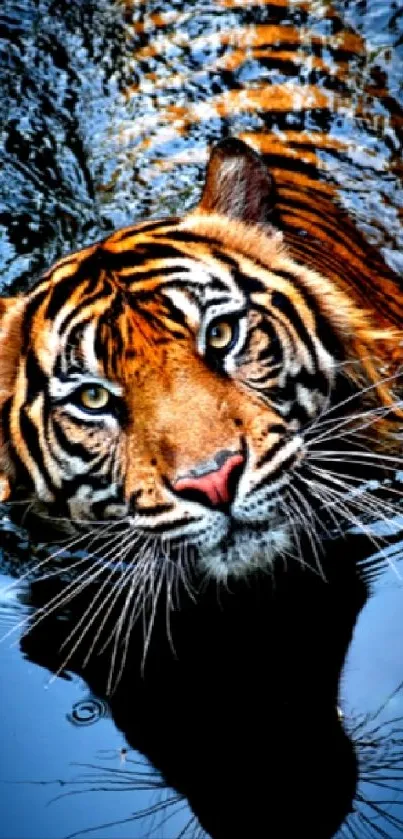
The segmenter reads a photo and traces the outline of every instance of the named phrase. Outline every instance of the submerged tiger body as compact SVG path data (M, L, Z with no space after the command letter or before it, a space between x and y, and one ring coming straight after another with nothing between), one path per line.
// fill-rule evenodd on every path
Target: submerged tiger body
M59 261L26 296L2 300L0 383L2 412L2 470L10 497L26 497L41 512L69 526L123 525L124 558L132 564L151 539L153 561L165 562L191 552L197 566L217 578L244 574L257 567L270 567L277 556L299 553L299 531L312 525L309 496L317 498L314 472L309 473L310 456L316 442L340 434L347 448L354 434L365 435L363 460L379 449L386 463L399 445L396 422L400 417L397 391L402 335L397 328L403 312L403 297L390 272L353 234L350 242L329 244L328 229L317 256L320 273L313 270L315 241L307 230L304 237L280 232L272 179L262 159L242 142L229 139L213 149L200 206L184 218L147 222L123 229L103 241ZM332 487L328 479L322 500L328 502Z

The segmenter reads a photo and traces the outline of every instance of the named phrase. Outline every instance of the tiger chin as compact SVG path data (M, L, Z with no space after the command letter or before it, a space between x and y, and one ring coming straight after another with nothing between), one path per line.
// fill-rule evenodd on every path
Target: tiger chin
M115 548L119 563L138 564L190 561L215 579L246 575L260 568L271 569L277 557L299 555L299 532L310 528L314 481L309 474L315 427L349 434L363 409L373 417L365 432L370 451L397 446L392 424L400 417L394 387L401 354L399 330L363 306L354 287L346 291L343 275L339 284L314 270L314 265L297 262L273 220L274 184L262 158L240 140L228 139L213 147L200 204L188 216L141 223L116 232L103 241L59 260L26 295L0 300L0 349L1 465L5 499L24 498L39 514L79 531L83 526L105 537L108 557L113 550L107 528L120 528Z

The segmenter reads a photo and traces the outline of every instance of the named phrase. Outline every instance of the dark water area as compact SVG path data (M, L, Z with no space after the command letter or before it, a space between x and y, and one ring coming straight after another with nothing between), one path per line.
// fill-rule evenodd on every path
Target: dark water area
M295 607L290 638L282 624L260 626L254 608L261 581L239 596L239 614L230 591L205 602L197 620L186 595L184 617L173 615L174 649L181 647L186 669L176 670L163 618L151 641L149 671L142 671L143 627L128 659L133 662L112 695L108 689L109 648L84 663L77 650L65 673L59 646L80 619L79 607L42 622L24 638L25 623L48 595L40 586L30 588L30 568L39 562L25 533L10 523L6 509L2 513L0 598L1 748L0 767L0 839L62 839L66 836L199 838L207 835L192 812L214 827L215 836L277 836L300 835L283 826L310 820L310 838L332 834L315 832L324 812L343 810L356 769L342 726L352 740L358 760L358 786L352 811L333 832L339 839L396 838L403 835L403 575L399 507L390 527L381 521L364 547L353 537L340 547L337 571L331 564L323 590L323 615L300 596L306 582L297 574L284 600ZM403 9L400 2L299 0L144 3L124 1L3 0L0 10L0 285L6 294L29 287L39 273L60 256L99 239L109 231L140 218L181 213L197 203L209 144L231 133L241 137L265 154L276 180L286 185L296 161L302 161L307 191L315 181L326 185L397 274L402 274ZM340 622L340 645L332 653L341 659L365 596L363 579L369 580L370 594L358 618L341 679L338 715L326 717L320 702L321 684L334 678L323 626ZM280 672L290 699L290 718L279 720L261 661L272 678ZM287 672L273 653L273 627L278 648L292 653ZM232 645L221 621L221 597L231 615ZM221 807L226 813L226 828L213 821ZM385 533L393 533L394 547L385 548ZM363 571L355 575L357 559L363 559Z
M393 567L378 566L370 597L361 613L344 669L335 720L329 719L322 703L323 685L332 677L333 657L344 650L346 623L363 601L363 592L350 563L337 546L324 580L316 580L322 594L319 607L307 574L297 574L295 587L289 582L294 570L277 571L274 598L267 589L267 581L259 581L259 596L250 585L246 594L233 587L210 600L203 595L197 609L183 597L184 611L171 616L170 625L174 662L165 624L154 628L144 673L138 646L144 643L143 632L131 640L123 676L106 697L111 654L102 634L95 654L84 664L80 648L64 669L63 639L74 640L74 606L40 622L22 638L22 623L50 596L45 586L60 585L56 577L30 584L5 574L1 579L2 754L0 776L2 791L1 837L61 837L68 836L155 837L258 836L267 825L267 835L296 836L299 824L311 819L310 836L333 835L316 829L324 812L344 795L351 765L348 741L338 741L339 716L354 745L358 759L359 779L353 810L336 837L401 836L403 812L403 704L401 639L403 582L399 575L399 546L395 545ZM211 833L203 831L186 802L186 794L203 824L214 824ZM285 691L285 720L278 712L277 698ZM285 790L273 792L278 774L287 780ZM290 830L290 818L284 808L288 803L295 814L295 833ZM215 817L222 809L225 814L223 831ZM78 621L85 610L80 602L76 609ZM256 608L263 599L269 610ZM307 796L312 799L305 813Z

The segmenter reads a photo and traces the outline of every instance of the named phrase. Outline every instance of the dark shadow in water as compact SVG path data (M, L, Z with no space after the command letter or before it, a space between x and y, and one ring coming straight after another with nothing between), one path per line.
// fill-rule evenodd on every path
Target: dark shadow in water
M346 727L355 745L359 766L359 776L360 782L355 799L354 810L340 831L340 839L369 839L377 837L384 839L400 836L403 832L403 716L383 720L383 713L387 704L392 697L388 697L387 701L373 713L362 715L347 721ZM395 691L396 695L402 691L403 683Z
M403 717L380 721L385 707L384 703L376 712L346 719L345 726L354 744L359 766L359 784L353 804L353 808L337 834L337 839L388 839L399 836L403 831ZM32 781L33 784L45 785L51 788L62 788L62 792L55 792L48 804L54 804L62 799L84 795L90 803L92 794L128 792L128 805L134 793L146 791L153 795L153 801L147 806L109 822L95 823L68 835L64 839L75 839L84 835L95 836L108 829L142 821L147 825L147 837L157 839L164 830L170 830L173 819L182 811L187 809L186 802L181 794L169 788L159 773L145 761L133 756L130 749L121 749L120 753L110 750L108 755L103 749L95 757L93 763L74 764L77 771L75 777L67 781ZM180 831L175 833L175 839L206 839L206 835L195 817L191 816ZM268 816L266 830L270 828L270 820ZM402 692L403 685L399 685L397 692ZM113 760L114 765L108 765L107 760Z
M66 251L97 239L109 229L145 215L158 215L193 205L207 145L227 133L244 136L269 156L278 180L294 177L295 159L304 176L335 185L351 215L356 217L367 237L401 267L400 203L402 118L400 85L401 13L392 3L384 3L391 39L370 52L381 32L371 3L220 3L207 5L172 1L171 17L163 18L164 4L47 0L8 0L0 10L1 119L5 129L2 141L2 202L0 207L2 283L26 288L35 273ZM171 641L167 636L165 610L158 613L144 670L142 664L144 638L141 626L131 635L125 670L109 702L113 719L130 744L148 757L170 787L186 797L202 825L214 837L256 837L265 835L331 837L349 812L357 785L357 757L368 755L364 777L383 742L390 744L398 761L401 744L390 730L347 727L348 737L337 712L339 677L355 621L367 595L364 571L357 570L359 537L349 546L331 543L324 565L324 576L289 562L287 569L278 564L274 575L232 585L229 590L204 589L195 606L185 595L181 610L170 615ZM66 656L61 644L86 612L93 593L89 587L70 604L62 622L55 613L29 632L21 643L28 658L56 672ZM88 649L77 649L68 666L86 679L97 698L106 698L112 649L101 649L117 615L111 614L88 665L82 666ZM347 837L387 836L353 813L343 831ZM63 584L53 579L32 584L31 601L40 607ZM353 25L368 36L368 46L340 21L336 9L347 11ZM294 83L289 103L281 101L278 85Z
M338 711L339 677L356 619L367 595L366 583L355 562L360 541L358 536L349 552L345 543L329 542L322 575L292 561L275 568L273 575L262 576L218 590L214 584L199 593L196 604L184 594L180 610L171 613L169 639L164 607L156 615L146 662L142 665L144 639L141 626L132 630L124 671L108 700L113 720L126 737L129 745L145 755L170 787L186 798L202 826L214 839L268 835L278 829L283 837L307 834L313 839L332 837L352 807L357 781L357 765L354 747L345 732ZM67 654L62 644L83 614L95 592L87 589L74 599L61 620L54 614L31 628L21 642L27 658L55 672ZM76 649L67 666L83 677L97 697L106 698L112 650L104 645L118 616L111 614L90 660L83 666L87 650ZM54 595L60 583L53 580L32 583L31 602L40 607Z

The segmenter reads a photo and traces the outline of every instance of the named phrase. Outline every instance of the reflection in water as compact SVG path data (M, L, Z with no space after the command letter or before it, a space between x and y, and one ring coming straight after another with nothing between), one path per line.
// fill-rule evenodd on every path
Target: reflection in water
M108 701L113 719L131 746L145 755L162 775L166 784L187 800L201 825L213 838L267 835L280 823L282 836L295 836L301 831L322 839L332 836L350 809L356 786L356 759L353 746L343 729L337 709L340 672L358 612L366 599L366 584L352 559L344 556L340 544L330 542L322 575L290 561L286 569L280 562L273 574L245 582L240 581L217 590L215 583L198 589L197 605L184 596L181 611L172 612L168 639L165 610L156 614L145 663L141 668L144 639L141 625L131 630L125 668ZM65 658L65 643L95 594L87 587L68 604L61 621L55 612L33 623L22 641L23 652L31 659L55 672ZM120 613L118 604L105 623L103 615L92 628L99 642L88 659L86 645L73 649L68 666L85 679L94 695L103 699L108 692L112 645L105 644ZM33 582L32 603L39 608L55 594L54 581ZM362 543L357 539L355 555Z
M2 136L0 247L4 284L16 280L22 286L59 255L101 237L106 230L132 222L135 218L180 212L195 203L195 187L207 158L207 146L226 134L238 135L265 153L281 189L291 185L296 164L304 175L305 190L318 192L317 172L323 187L336 193L371 241L383 251L390 263L401 269L401 183L402 93L401 89L402 17L392 1L383 4L381 17L377 4L296 0L255 4L250 0L215 0L209 3L171 2L168 10L156 0L147 3L104 0L69 4L62 0L9 0L0 15L0 118L6 129Z
M387 839L393 836L399 836L403 831L403 800L402 793L403 771L403 717L385 718L386 702L375 713L367 714L355 720L353 718L348 721L347 728L355 744L358 758L360 783L356 796L354 812L347 820L341 831L340 836L346 839L359 839L378 835ZM395 694L403 691L401 684Z
M384 709L383 705L373 713L357 718L347 719L346 724L356 750L360 769L360 782L353 805L353 810L337 834L337 839L356 839L399 836L403 830L403 801L402 794L403 768L403 717L383 721L379 719ZM133 814L109 823L95 823L65 837L67 839L84 835L97 835L109 828L144 820L147 836L160 838L166 827L170 836L169 823L186 806L183 797L166 787L164 780L147 762L131 756L131 751L123 750L125 755L115 753L108 755L115 765L105 765L105 756L98 755L97 763L78 765L79 771L75 777L65 783L66 791L52 797L48 803L54 803L63 798L83 794L91 803L91 795L100 791L104 793L128 792L131 799L138 791L147 791L156 793L154 801L146 807L140 808ZM179 833L175 833L175 839L206 839L206 835L194 817L190 817L184 828ZM50 787L60 782L48 781Z
M210 143L229 133L240 136L265 154L276 180L284 222L290 224L301 199L320 208L322 195L337 198L392 266L401 271L402 17L395 3L364 2L217 0L211 3L171 2L168 10L154 0L145 3L104 0L69 4L61 0L8 0L0 11L0 117L3 126L1 159L0 252L4 285L27 286L33 275L60 254L99 238L108 230L144 216L166 214L192 206ZM182 611L173 613L168 641L164 614L156 619L145 668L141 668L143 639L140 629L131 638L126 668L109 702L112 717L130 745L146 755L172 789L165 800L178 807L185 796L204 828L214 837L261 836L280 822L282 836L331 837L349 811L356 787L356 757L337 713L339 675L355 621L366 596L364 580L342 548L330 545L324 579L306 570L278 567L274 576L222 591L204 590L198 609L184 593ZM391 794L401 783L401 721L388 725L366 720L345 727L357 749L361 778L356 809L342 829L344 837L400 835L401 823L385 816ZM85 614L92 593L87 589L69 605L61 622L55 613L32 629L22 641L28 657L56 672L64 660L63 643ZM76 647L69 666L85 677L102 710L109 690L110 654L107 635L114 619L113 610L100 630L98 656ZM32 603L40 605L55 593L48 588L66 585L56 577L32 586ZM128 763L119 768L119 783L130 787L143 782ZM9 536L16 551L25 546L11 528ZM91 710L87 702L77 711L81 724ZM385 827L377 829L378 806L386 818ZM373 783L386 795L374 796Z

